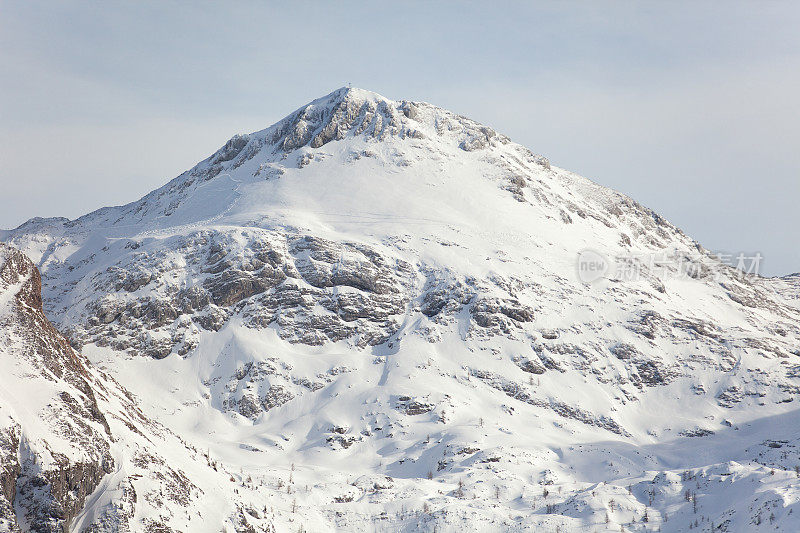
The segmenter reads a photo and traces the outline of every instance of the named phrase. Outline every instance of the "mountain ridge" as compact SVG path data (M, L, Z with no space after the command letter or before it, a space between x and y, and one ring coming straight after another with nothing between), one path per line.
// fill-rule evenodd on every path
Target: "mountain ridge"
M271 126L249 134L236 134L218 150L186 172L134 202L119 206L101 208L74 220L67 220L60 217L31 219L13 230L4 230L1 235L35 225L63 223L68 226L80 225L83 221L101 218L105 214L112 215L127 211L140 211L144 205L167 192L188 187L194 180L207 181L227 170L234 170L263 151L283 157L288 153L306 147L319 148L333 140L341 140L349 134L380 139L390 135L414 137L424 135L414 127L420 117L420 106L432 114L431 120L437 122L443 114L450 122L436 125L439 135L454 129L460 131L459 146L466 151L478 149L495 142L510 143L508 138L487 127L424 102L392 101L376 93L362 89L342 87L299 108ZM533 160L545 167L549 166L547 159L528 153ZM292 162L299 165L306 163L302 160ZM171 209L167 206L165 214Z

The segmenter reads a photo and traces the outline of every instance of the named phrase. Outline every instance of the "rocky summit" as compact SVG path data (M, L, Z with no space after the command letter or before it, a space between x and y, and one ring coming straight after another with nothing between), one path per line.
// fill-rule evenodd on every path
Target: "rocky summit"
M17 531L642 531L800 531L800 432L800 285L796 276L765 278L730 267L656 213L631 199L560 168L487 126L426 103L391 100L363 89L343 88L304 106L265 130L234 137L209 158L132 204L101 209L77 219L37 218L0 235L0 437L0 530ZM604 269L587 280L581 260L590 255Z

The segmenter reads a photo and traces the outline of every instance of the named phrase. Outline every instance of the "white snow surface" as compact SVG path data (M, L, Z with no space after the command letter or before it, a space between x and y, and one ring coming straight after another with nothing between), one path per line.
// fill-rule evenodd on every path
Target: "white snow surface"
M46 314L90 361L136 395L139 410L156 425L166 427L188 446L153 446L200 488L187 502L165 502L164 523L183 531L464 531L799 531L800 412L800 290L795 280L740 276L660 216L622 195L562 169L489 128L426 103L393 101L365 90L344 87L301 108L266 130L234 137L215 154L135 203L102 209L77 219L34 219L0 238L28 255L42 271ZM672 274L676 258L694 266L694 276L660 275L654 265L642 263L638 280L606 279L587 285L578 280L576 258L586 248L611 257L664 257L659 267ZM131 471L109 474L71 529L105 528L100 517L121 498ZM2 378L1 411L38 410L50 392L27 393L25 375ZM144 532L147 518L136 511L128 527ZM129 448L119 445L116 462L124 465ZM44 440L49 428L31 423Z

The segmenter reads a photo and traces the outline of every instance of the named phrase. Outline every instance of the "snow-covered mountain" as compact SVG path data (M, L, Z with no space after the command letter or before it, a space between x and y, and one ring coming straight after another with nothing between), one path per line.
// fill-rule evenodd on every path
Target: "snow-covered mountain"
M800 286L796 279L747 276L723 263L661 217L627 197L559 168L488 127L426 103L390 100L365 90L343 88L307 105L265 130L232 138L217 153L135 203L98 210L76 220L34 219L0 238L28 255L41 270L46 314L83 357L133 393L144 426L169 428L183 446L168 446L175 465L199 465L184 506L163 500L163 522L180 531L344 530L618 530L796 531L800 521L793 513L800 492L796 398L800 393ZM113 472L99 477L90 508L72 526L76 531L117 506L120 491L105 487ZM588 252L620 267L589 284L580 279L577 260ZM131 461L133 434L118 437L116 462ZM128 521L131 531L148 530L147 517L137 512ZM25 386L26 375L45 375L39 371L15 377L14 386ZM203 522L180 522L186 509ZM202 503L213 494L222 504Z

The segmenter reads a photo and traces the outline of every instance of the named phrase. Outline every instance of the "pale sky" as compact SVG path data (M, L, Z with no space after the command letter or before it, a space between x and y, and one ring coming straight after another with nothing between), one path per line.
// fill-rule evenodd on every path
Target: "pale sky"
M428 101L490 125L555 163L625 193L660 213L712 251L762 253L766 275L800 271L800 6L797 2L624 2L464 3L274 3L44 3L1 0L0 5L0 228L12 228L34 216L76 217L103 206L132 202L210 155L234 134L263 129L298 107L349 82L391 98Z

